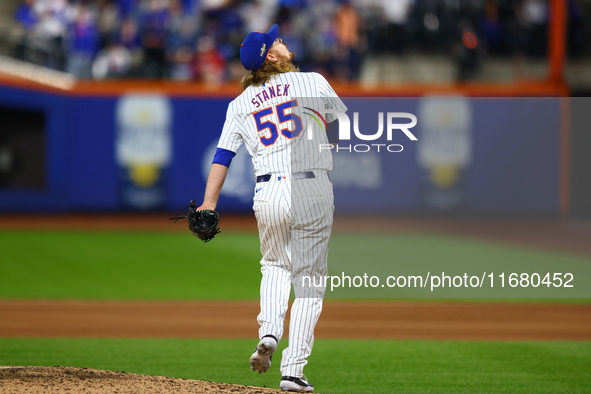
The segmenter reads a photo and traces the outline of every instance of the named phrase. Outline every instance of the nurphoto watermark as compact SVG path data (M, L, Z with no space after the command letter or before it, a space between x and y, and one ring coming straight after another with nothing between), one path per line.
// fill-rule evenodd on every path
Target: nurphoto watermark
M377 131L360 130L360 116L359 112L353 112L353 122L350 121L349 117L345 111L330 109L325 109L325 115L333 114L336 118L338 122L338 138L339 144L323 143L319 144L319 150L329 150L354 152L363 153L372 151L398 153L403 151L403 145L394 143L374 143L346 144L346 141L352 141L352 135L359 140L364 141L379 141L385 133L385 140L389 142L393 140L393 136L398 132L402 132L410 141L416 141L419 139L409 130L417 125L417 117L411 113L403 112L377 112L378 126ZM316 111L312 114L306 113L316 120L319 125L321 121L327 128L326 121L322 115ZM313 123L309 122L307 130L307 140L313 140L314 130ZM399 123L404 119L411 121L409 122Z

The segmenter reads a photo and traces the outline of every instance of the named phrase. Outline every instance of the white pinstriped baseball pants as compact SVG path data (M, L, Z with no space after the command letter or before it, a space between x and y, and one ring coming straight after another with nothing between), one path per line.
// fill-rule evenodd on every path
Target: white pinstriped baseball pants
M326 171L314 171L316 178L300 179L293 179L289 176L283 177L274 174L269 181L256 184L253 208L257 219L262 257L261 266L262 277L260 291L259 337L271 334L281 340L287 310L291 287L294 287L295 299L290 310L289 343L282 355L281 372L283 376L303 377L303 370L311 353L314 340L314 329L321 312L325 288L302 287L303 277L325 277L327 273L328 246L333 222L334 200L332 187ZM315 283L321 283L318 278Z

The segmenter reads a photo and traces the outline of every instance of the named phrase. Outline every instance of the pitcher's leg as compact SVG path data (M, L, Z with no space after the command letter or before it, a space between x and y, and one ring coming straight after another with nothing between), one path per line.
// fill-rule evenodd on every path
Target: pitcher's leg
M289 337L289 346L283 353L281 371L283 376L300 378L304 376L304 367L307 363L307 357L311 354L314 341L314 330L321 313L324 293L324 279L327 274L328 247L332 226L333 200L331 194L325 196L317 195L299 197L292 194L292 208L294 215L294 220L292 226L292 237L290 250L292 267L291 277L296 299L291 307Z
M289 270L279 266L263 265L261 269L262 275L260 290L260 313L257 318L259 325L259 339L266 335L272 335L279 340L282 338L291 287L291 279Z
M261 201L255 200L253 208L257 219L260 242L260 248L262 256L261 263L260 305L261 309L257 319L260 326L259 331L260 338L266 335L273 335L277 340L281 340L287 310L291 286L291 257L289 248L291 240L290 221L290 201L286 196L285 185L278 183L266 185L271 190L265 190L265 196L274 196Z
M314 330L322 310L322 298L296 298L292 305L290 315L289 338L289 347L284 350L282 355L281 370L282 376L288 376L302 378L304 375L304 367L307 363L307 358L311 353L314 341Z

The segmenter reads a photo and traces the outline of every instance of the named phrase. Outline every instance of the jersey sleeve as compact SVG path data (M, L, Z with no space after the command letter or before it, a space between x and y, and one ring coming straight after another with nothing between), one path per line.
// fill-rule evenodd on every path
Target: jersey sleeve
M243 142L243 126L239 115L232 109L234 108L233 103L230 103L226 114L226 118L219 141L218 142L217 148L233 152L237 152Z
M326 79L322 75L315 73L319 96L323 99L324 103L325 109L329 109L338 110L343 112L347 112L347 107L343 102L338 96ZM336 115L329 112L326 116L326 121L329 123L337 119Z

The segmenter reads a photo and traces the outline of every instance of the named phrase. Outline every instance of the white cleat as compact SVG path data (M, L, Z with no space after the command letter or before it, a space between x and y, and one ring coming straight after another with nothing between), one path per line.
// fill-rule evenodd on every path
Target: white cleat
M280 388L285 391L298 392L313 392L314 388L312 384L307 381L305 377L300 378L288 376L283 376L280 384Z
M260 340L254 353L250 356L250 365L253 371L258 371L259 373L263 373L267 371L270 367L273 353L275 352L277 347L277 343L275 339L271 337L265 337Z

